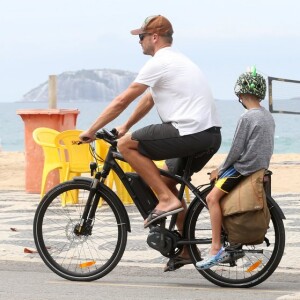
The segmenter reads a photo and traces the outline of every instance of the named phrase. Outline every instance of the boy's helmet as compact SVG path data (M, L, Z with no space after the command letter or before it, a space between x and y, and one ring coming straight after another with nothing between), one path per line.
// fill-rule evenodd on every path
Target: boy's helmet
M254 71L241 74L237 80L237 81L234 88L235 94L239 97L240 94L251 94L256 96L261 100L265 99L266 89L266 82L264 78L264 77L259 74L256 73L256 69Z

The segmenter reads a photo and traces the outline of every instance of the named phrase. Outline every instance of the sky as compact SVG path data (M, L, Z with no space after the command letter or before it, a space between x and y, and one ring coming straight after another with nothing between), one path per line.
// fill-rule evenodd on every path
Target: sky
M210 83L214 97L218 99L235 99L233 88L237 77L250 66L255 65L261 75L300 80L300 0L253 0L249 1L233 0L153 0L149 1L131 0L0 0L0 102L10 102L19 101L27 92L48 80L49 75L57 75L67 71L75 71L85 69L100 69L104 68L119 69L137 72L150 57L143 54L137 37L130 34L130 30L140 27L146 16L160 14L165 16L173 23L174 35L173 47L190 57L202 70Z

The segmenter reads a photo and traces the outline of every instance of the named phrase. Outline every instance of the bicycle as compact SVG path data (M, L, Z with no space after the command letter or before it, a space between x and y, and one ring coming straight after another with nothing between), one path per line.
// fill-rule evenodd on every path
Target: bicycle
M136 173L124 173L117 161L125 161L117 149L117 137L113 132L103 129L96 134L96 138L105 140L110 146L101 171L97 170L97 163L91 163L92 178L84 177L76 177L72 180L59 184L48 192L39 203L35 215L33 229L34 238L37 249L44 263L54 272L65 279L77 281L90 281L99 279L113 270L121 259L126 247L127 235L131 230L129 216L121 200L110 188L105 185L105 180L111 171L115 172L132 198L143 219L152 211L158 202L153 192ZM279 206L271 196L271 172L267 171L265 177L265 186L267 201L271 216L270 227L262 244L254 246L243 245L236 248L229 245L224 232L222 234L223 243L230 253L230 260L206 270L197 270L201 275L211 282L222 287L235 287L246 288L255 286L266 280L276 269L284 253L285 241L285 231L283 221L285 217ZM183 198L184 190L186 186L195 197L189 205L182 234L175 229L176 215L171 216L171 220L162 219L149 226L148 245L168 258L174 258L180 254L184 246L188 247L189 254L194 265L201 259L200 255L208 248L211 241L211 231L209 214L205 199L212 187L209 183L195 187L190 180L189 171L193 158L189 156L183 176L174 175L160 169L162 175L175 179L179 186L179 199ZM64 207L61 203L62 198L69 200Z

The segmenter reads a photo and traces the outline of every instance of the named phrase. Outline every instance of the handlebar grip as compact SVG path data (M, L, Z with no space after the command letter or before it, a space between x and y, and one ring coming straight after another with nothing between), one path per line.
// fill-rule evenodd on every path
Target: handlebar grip
M88 141L89 139L89 137L84 137L83 136L82 141Z
M118 132L116 128L113 128L111 131L112 134L117 137L119 133Z
M105 134L102 130L97 132L96 133L95 135L97 139L101 139L105 138L106 135Z

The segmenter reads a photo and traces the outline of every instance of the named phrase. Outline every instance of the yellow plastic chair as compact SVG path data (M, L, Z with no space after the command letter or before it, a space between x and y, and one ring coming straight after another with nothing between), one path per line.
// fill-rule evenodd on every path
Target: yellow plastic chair
M46 185L48 174L54 170L58 169L61 181L64 176L64 159L63 155L64 155L62 147L57 147L55 143L55 139L59 132L53 129L42 127L36 128L33 132L33 138L36 143L41 146L43 151L44 157L44 162L42 175L41 190L41 199L45 193Z
M90 173L90 162L95 161L91 154L89 148L89 144L85 144L85 143L78 145L79 135L84 131L80 130L67 130L59 133L55 138L55 143L57 148L64 147L66 151L65 154L66 168L64 180L65 181L72 179L75 176L79 176L83 173Z
M84 131L81 130L66 130L56 135L55 140L55 144L57 148L65 147L65 164L64 177L62 181L72 180L71 179L76 176L80 176L84 173L90 173L90 162L94 161L89 149L89 144L82 144L78 145L79 137L80 133ZM62 204L65 205L68 203L76 204L78 201L78 191L73 191L72 193L68 192L64 196L62 200Z

